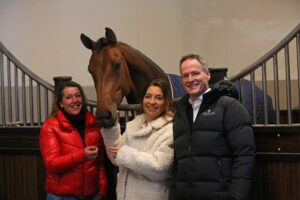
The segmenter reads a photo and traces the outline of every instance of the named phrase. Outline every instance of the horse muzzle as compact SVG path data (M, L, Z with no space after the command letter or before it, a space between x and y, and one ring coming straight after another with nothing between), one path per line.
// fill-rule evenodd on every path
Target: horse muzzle
M115 125L116 121L117 118L113 116L111 112L110 111L98 110L96 112L96 122L98 126L105 128L109 128Z

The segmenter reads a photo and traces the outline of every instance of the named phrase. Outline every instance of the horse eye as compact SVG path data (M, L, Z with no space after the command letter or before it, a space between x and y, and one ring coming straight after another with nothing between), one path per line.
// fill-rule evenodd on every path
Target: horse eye
M120 63L114 63L112 66L112 70L115 72L119 70L121 65Z

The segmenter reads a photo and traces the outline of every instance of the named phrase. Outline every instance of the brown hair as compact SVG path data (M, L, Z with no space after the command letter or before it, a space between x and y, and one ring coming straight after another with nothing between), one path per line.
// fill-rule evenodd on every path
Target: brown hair
M68 87L74 87L78 88L83 99L83 103L82 108L83 111L87 111L87 102L85 94L81 85L73 81L65 81L61 83L60 84L56 92L55 93L55 100L52 106L52 108L50 116L55 116L55 115L57 111L60 106L59 104L63 98L63 90Z
M209 70L207 62L201 57L199 55L195 54L188 54L184 56L180 59L179 66L181 66L181 64L185 61L189 59L195 59L202 65L203 69L207 71L208 70Z
M173 100L170 85L165 81L161 79L158 79L150 81L145 87L144 87L141 100L140 99L141 105L143 105L143 101L144 98L147 91L150 86L156 86L160 88L161 88L163 94L166 102L165 111L161 114L164 115L172 116L174 115L173 108ZM142 107L142 110L144 113L143 106Z

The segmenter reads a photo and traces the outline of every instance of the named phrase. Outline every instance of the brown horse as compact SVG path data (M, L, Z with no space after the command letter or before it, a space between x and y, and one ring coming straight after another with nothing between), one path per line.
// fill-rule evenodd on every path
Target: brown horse
M105 37L100 38L97 42L95 42L83 34L81 34L81 40L84 46L92 51L92 54L89 62L88 69L93 78L97 96L97 106L96 115L98 124L102 127L111 127L115 122L117 118L117 108L120 104L124 96L126 96L127 102L131 104L139 103L142 95L142 91L145 85L150 81L154 79L163 79L168 82L168 77L164 71L156 64L153 61L137 50L123 43L117 41L115 33L110 29L106 27Z

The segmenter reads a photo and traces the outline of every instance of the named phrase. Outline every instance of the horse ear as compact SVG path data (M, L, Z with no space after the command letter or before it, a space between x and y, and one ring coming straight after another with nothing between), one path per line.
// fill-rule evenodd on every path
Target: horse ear
M82 33L80 36L81 41L85 47L91 50L93 49L94 41L93 41L88 37Z
M115 34L112 29L111 29L107 27L104 29L106 30L105 35L109 42L111 42L116 43L117 41L117 39Z

